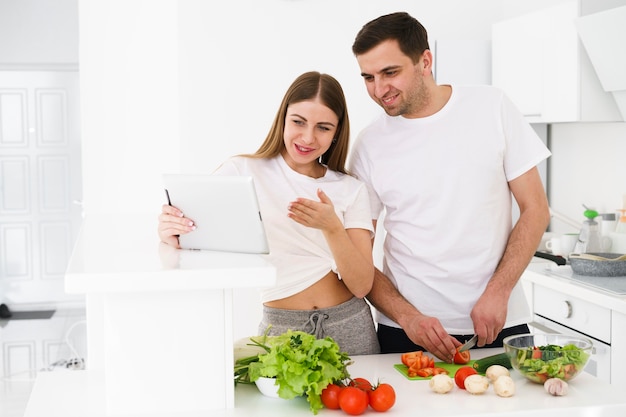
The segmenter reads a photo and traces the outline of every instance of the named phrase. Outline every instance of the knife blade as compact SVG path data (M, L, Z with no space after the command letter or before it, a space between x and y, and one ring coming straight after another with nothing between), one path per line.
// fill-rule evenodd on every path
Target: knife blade
M477 334L476 336L475 334L473 337L460 347L459 351L462 352L466 351L470 349L476 345L478 338Z

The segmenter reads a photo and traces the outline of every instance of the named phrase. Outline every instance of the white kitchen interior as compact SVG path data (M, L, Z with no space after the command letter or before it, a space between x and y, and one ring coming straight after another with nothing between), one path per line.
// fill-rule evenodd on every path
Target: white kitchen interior
M552 56L565 50L541 39L541 25L528 24L536 13L551 9L559 11L547 25L557 27L562 17L573 10L579 17L626 5L626 0L464 0L416 1L384 0L247 0L215 2L200 0L0 0L0 196L8 201L20 191L10 187L15 178L33 180L26 193L34 206L46 201L46 189L63 190L63 210L39 210L35 218L0 201L0 302L7 304L18 319L0 321L1 373L0 416L22 416L38 371L71 372L74 357L87 361L84 295L64 293L64 274L82 217L99 216L125 221L139 217L154 223L153 237L156 244L156 218L165 199L160 176L165 172L208 173L231 154L254 151L265 134L285 88L301 72L314 69L334 75L344 87L349 105L353 136L380 110L367 95L349 46L364 22L385 13L406 9L428 28L438 82L499 84L529 110L528 117L554 153L542 170L552 209L582 224L584 205L605 213L626 207L626 104L618 105L613 94L606 91L577 35L558 40L572 48L572 65L553 65ZM548 329L576 330L594 337L610 358L626 353L626 340L617 330L626 323L626 299L616 302L592 290L545 279L542 266L530 268L527 286L530 302L550 298L590 313L591 319L579 325L577 315L561 317L562 311L539 311L538 323ZM234 290L233 339L255 334L261 307L254 289ZM532 103L517 94L533 92L544 101L556 95L547 91L552 82L560 85L565 102L550 105L557 113L535 112L537 106L547 109L549 105ZM502 21L522 25L516 41L505 38L504 45L515 45L496 54L494 31ZM10 138L15 131L36 142L64 131L71 138L50 144L43 140L43 154ZM7 110L18 96L43 104L31 109ZM597 377L611 381L613 361L594 364ZM579 231L571 225L554 218L549 233L559 234ZM45 175L19 171L23 161L39 166ZM618 55L622 38L608 38L606 48ZM21 113L29 115L17 129L6 120ZM47 235L44 224L68 225ZM51 318L28 318L37 312L54 312ZM38 114L68 117L61 124ZM118 245L126 238L123 230L109 244ZM575 116L562 114L576 102ZM24 82L35 75L40 85ZM47 257L44 240L54 249ZM510 77L502 79L502 66ZM69 218L59 221L59 211ZM64 183L50 184L50 177ZM562 86L570 78L574 84Z

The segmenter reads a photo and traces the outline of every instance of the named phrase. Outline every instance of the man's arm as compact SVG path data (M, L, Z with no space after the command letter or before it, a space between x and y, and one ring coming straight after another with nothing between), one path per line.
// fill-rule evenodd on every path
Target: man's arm
M423 347L429 352L444 361L451 362L459 342L448 334L437 318L424 315L401 295L390 279L376 268L372 290L366 297L375 308L400 325L413 342ZM374 230L376 230L376 221L374 221Z
M550 221L550 214L546 195L537 168L533 168L508 184L520 210L520 216L509 237L508 242L502 257L496 269L485 290L470 313L474 324L475 332L479 337L478 347L493 342L505 324L507 314L508 302L511 292L532 258Z

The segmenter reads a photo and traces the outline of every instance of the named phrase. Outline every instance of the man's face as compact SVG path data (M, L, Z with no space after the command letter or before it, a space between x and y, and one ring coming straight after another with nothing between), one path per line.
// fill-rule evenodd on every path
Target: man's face
M377 103L391 116L418 117L428 102L428 91L424 83L424 54L418 63L414 64L412 60L400 50L398 43L394 40L389 40L381 43L369 51L356 57L369 95Z

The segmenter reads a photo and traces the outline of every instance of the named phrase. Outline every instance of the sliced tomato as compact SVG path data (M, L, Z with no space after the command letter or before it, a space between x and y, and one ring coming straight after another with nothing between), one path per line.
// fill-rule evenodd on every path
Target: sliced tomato
M468 363L470 361L471 357L470 352L469 350L462 352L461 353L457 347L457 350L454 356L453 361L455 364L459 364L463 365Z
M421 351L413 351L415 352L411 352L403 353L401 356L401 360L404 365L408 367L411 367L416 361L421 359L423 352Z
M434 373L434 368L430 367L426 367L428 368L422 368L416 371L414 376L427 377L429 377L433 375Z
M532 353L532 359L541 359L542 357L542 351L536 347L535 347Z
M428 374L429 371L425 371L420 373L417 371L428 368L435 368L435 360L431 357L426 354L422 351L415 351L402 354L401 357L402 362L407 368L407 374L409 377L422 376L429 376L433 374L433 373Z
M574 364L568 364L564 366L564 378L566 381L572 378L577 372L577 370Z
M437 367L432 368L434 369L433 375L444 374L449 374L448 370L447 370L443 368Z

